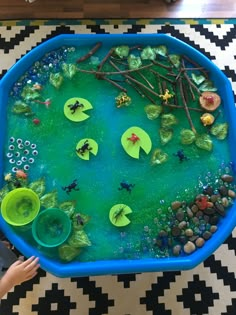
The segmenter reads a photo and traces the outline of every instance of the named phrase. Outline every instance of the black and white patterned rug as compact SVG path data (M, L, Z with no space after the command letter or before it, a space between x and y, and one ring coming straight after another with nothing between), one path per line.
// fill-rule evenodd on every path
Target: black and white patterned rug
M203 263L192 270L179 272L160 272L120 275L94 276L88 277L59 279L40 269L39 275L31 281L18 286L2 299L0 306L0 315L29 315L33 314L44 315L100 315L104 314L117 315L236 315L236 228L221 247ZM218 66L231 81L234 92L236 96L236 19L200 20L174 20L153 19L149 20L109 20L27 21L0 21L0 77L2 77L12 65L35 46L59 34L89 33L165 33L173 36L183 41L202 52Z

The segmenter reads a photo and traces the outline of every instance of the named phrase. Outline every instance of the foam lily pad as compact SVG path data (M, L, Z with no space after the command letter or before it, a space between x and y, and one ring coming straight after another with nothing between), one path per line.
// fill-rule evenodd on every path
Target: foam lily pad
M79 141L76 146L76 153L81 159L85 160L89 160L90 158L90 152L94 155L96 156L98 151L98 145L96 141L90 138L84 138ZM83 151L83 146L85 146L84 149ZM86 148L87 146L87 150Z
M83 98L79 98L75 97L67 100L64 106L64 113L67 118L72 121L77 122L83 121L89 118L89 114L88 116L85 112L86 111L93 108L90 102L87 100ZM70 105L74 105L77 101L78 102L84 106L82 106L77 108L73 114L73 112L70 107Z
M152 147L152 143L150 138L148 134L142 129L138 127L130 127L130 128L126 130L123 134L121 138L121 143L123 147L127 154L134 158L139 159L140 148L142 148L145 152L147 154L150 152ZM133 142L127 138L132 138L132 134L136 135L136 136L140 139L135 142Z
M130 222L126 215L127 215L133 212L132 211L131 208L124 204L115 204L110 210L109 214L109 218L112 224L118 227L122 227L128 225Z

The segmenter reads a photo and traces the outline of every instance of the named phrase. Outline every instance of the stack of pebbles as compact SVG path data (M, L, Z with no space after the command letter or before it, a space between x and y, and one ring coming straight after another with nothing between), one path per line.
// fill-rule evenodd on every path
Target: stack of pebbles
M223 174L219 182L221 182L220 186L216 189L210 186L211 185L204 187L202 193L196 196L192 202L188 203L184 201L174 201L171 205L173 216L171 221L172 223L168 231L162 230L159 233L156 244L159 248L163 247L163 242L159 242L164 238L167 240L168 248L172 251L172 255L177 256L184 254L192 254L197 248L201 248L212 236L217 230L217 225L221 217L225 217L228 208L232 203L236 196L236 192L231 188L234 187L232 184L234 180L233 176L227 174Z

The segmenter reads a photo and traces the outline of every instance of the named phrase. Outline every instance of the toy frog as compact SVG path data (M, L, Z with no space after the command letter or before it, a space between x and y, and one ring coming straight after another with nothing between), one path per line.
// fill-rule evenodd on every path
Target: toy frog
M179 150L173 155L178 157L180 162L183 162L185 160L189 160L189 158L188 157L184 155L183 149Z
M120 184L120 188L119 186L118 190L121 190L126 189L130 194L132 190L132 188L136 185L134 184L130 184L125 181L122 181Z
M78 108L82 108L85 106L77 100L76 101L74 104L69 104L68 107L70 108L71 112L71 114L74 114Z
M77 187L77 180L75 179L72 183L67 186L62 187L63 190L66 191L67 195L68 194L73 190L77 191L80 189L78 188Z
M77 149L76 150L77 153L82 155L83 156L85 152L90 151L94 148L90 147L88 140L85 140L84 144L79 148Z

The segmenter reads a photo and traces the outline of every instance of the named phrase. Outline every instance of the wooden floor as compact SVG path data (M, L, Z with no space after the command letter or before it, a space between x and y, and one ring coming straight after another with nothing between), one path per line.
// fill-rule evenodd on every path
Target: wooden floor
M26 0L0 0L0 20L11 19L44 19L48 18L52 19L87 18L231 18L236 17L236 0L177 0L176 3L171 4L167 4L162 0L38 0L31 4L24 1Z

